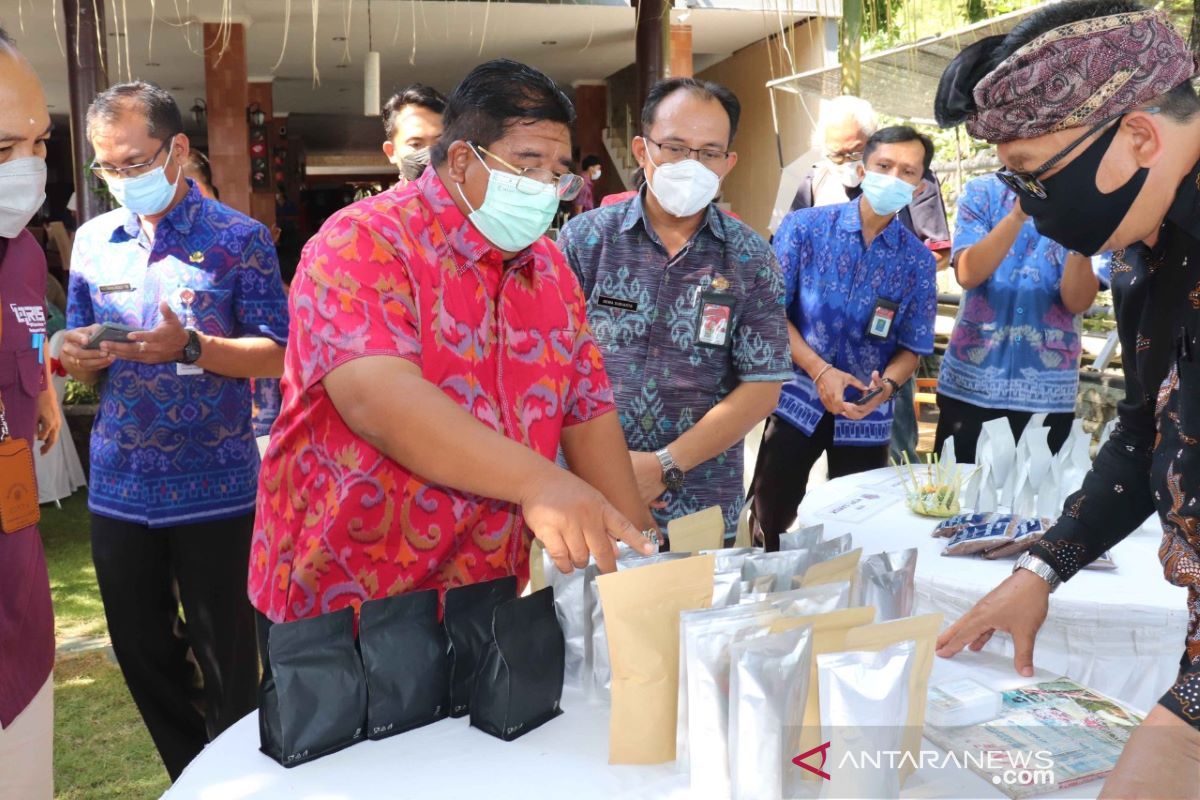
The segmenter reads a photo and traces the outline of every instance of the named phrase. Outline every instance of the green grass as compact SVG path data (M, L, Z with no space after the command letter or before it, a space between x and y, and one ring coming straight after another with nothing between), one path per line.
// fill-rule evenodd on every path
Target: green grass
M60 658L55 669L55 772L56 800L136 800L159 797L169 786L169 779L129 694L120 671L106 650Z
M59 657L55 667L55 783L57 800L139 800L158 797L169 785L168 777L125 685L124 680L108 649ZM52 505L43 506L40 528L45 548L56 619L56 637L59 644L75 638L107 637L107 630L91 557L89 523L86 492L79 492L64 502L61 511Z
M63 502L61 511L52 505L43 506L40 528L45 548L56 620L56 636L59 643L77 637L107 636L107 629L91 556L89 520L86 491L80 491Z

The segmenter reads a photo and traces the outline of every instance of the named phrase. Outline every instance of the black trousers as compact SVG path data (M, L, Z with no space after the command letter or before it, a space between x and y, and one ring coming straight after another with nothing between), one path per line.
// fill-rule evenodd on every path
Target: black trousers
M936 397L939 413L935 439L935 452L940 453L946 439L953 435L956 460L960 463L975 463L977 445L983 423L994 419L1007 418L1015 440L1019 438L1033 415L1028 412L986 408L940 394ZM1074 418L1074 413L1050 413L1045 420L1049 430L1048 440L1051 451L1057 455L1069 436Z
M889 445L865 446L834 445L834 417L827 413L818 424L811 437L774 414L768 418L759 450L751 489L755 536L761 538L768 551L778 550L778 538L796 519L798 506L805 496L809 473L823 452L828 455L829 477L835 478L886 466Z
M91 516L93 557L112 644L125 681L173 782L209 740L257 707L258 662L253 611L245 591L254 515L199 524L152 529L145 526L95 514ZM178 626L181 605L187 623L183 629Z

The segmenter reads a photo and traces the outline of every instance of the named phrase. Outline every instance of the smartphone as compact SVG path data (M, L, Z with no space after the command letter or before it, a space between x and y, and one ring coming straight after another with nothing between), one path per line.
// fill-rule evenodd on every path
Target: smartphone
M877 387L870 390L852 402L855 405L862 406L869 402L883 392L883 387Z
M93 350L99 349L101 342L109 342L126 343L130 342L129 336L131 332L141 331L142 329L118 323L106 322L101 324L100 328L91 338L84 349Z

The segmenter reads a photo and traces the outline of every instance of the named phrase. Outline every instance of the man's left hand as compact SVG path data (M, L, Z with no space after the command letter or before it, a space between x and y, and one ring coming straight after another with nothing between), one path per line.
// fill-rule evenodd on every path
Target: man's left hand
M173 311L166 301L160 303L160 309L163 319L156 327L148 331L139 331L130 333L130 343L105 342L101 344L102 351L112 355L116 358L147 364L161 364L174 362L181 358L189 337L178 316Z
M630 456L640 495L644 503L649 507L660 509L665 507L665 502L658 499L667 489L662 479L662 466L654 452L630 451Z
M873 391L878 388L882 388L881 392L863 405L857 405L852 402L845 402L843 416L849 419L856 420L862 419L871 413L881 405L891 399L892 391L890 385L883 382L880 373L877 371L872 373L870 385L867 392Z
M47 388L40 393L37 400L37 439L43 443L40 449L42 455L47 454L57 441L61 429L62 419L57 400L56 394L53 388Z

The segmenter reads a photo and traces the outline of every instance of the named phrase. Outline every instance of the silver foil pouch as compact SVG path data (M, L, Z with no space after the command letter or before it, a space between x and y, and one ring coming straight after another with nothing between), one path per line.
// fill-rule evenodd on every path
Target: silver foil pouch
M766 575L775 576L774 591L785 591L792 588L792 577L803 574L812 561L810 550L793 550L758 554L747 556L742 565L742 580L751 580Z
M915 597L914 582L918 551L916 547L903 550L877 553L863 559L859 566L858 596L856 606L874 606L877 611L875 622L884 622L912 616Z

